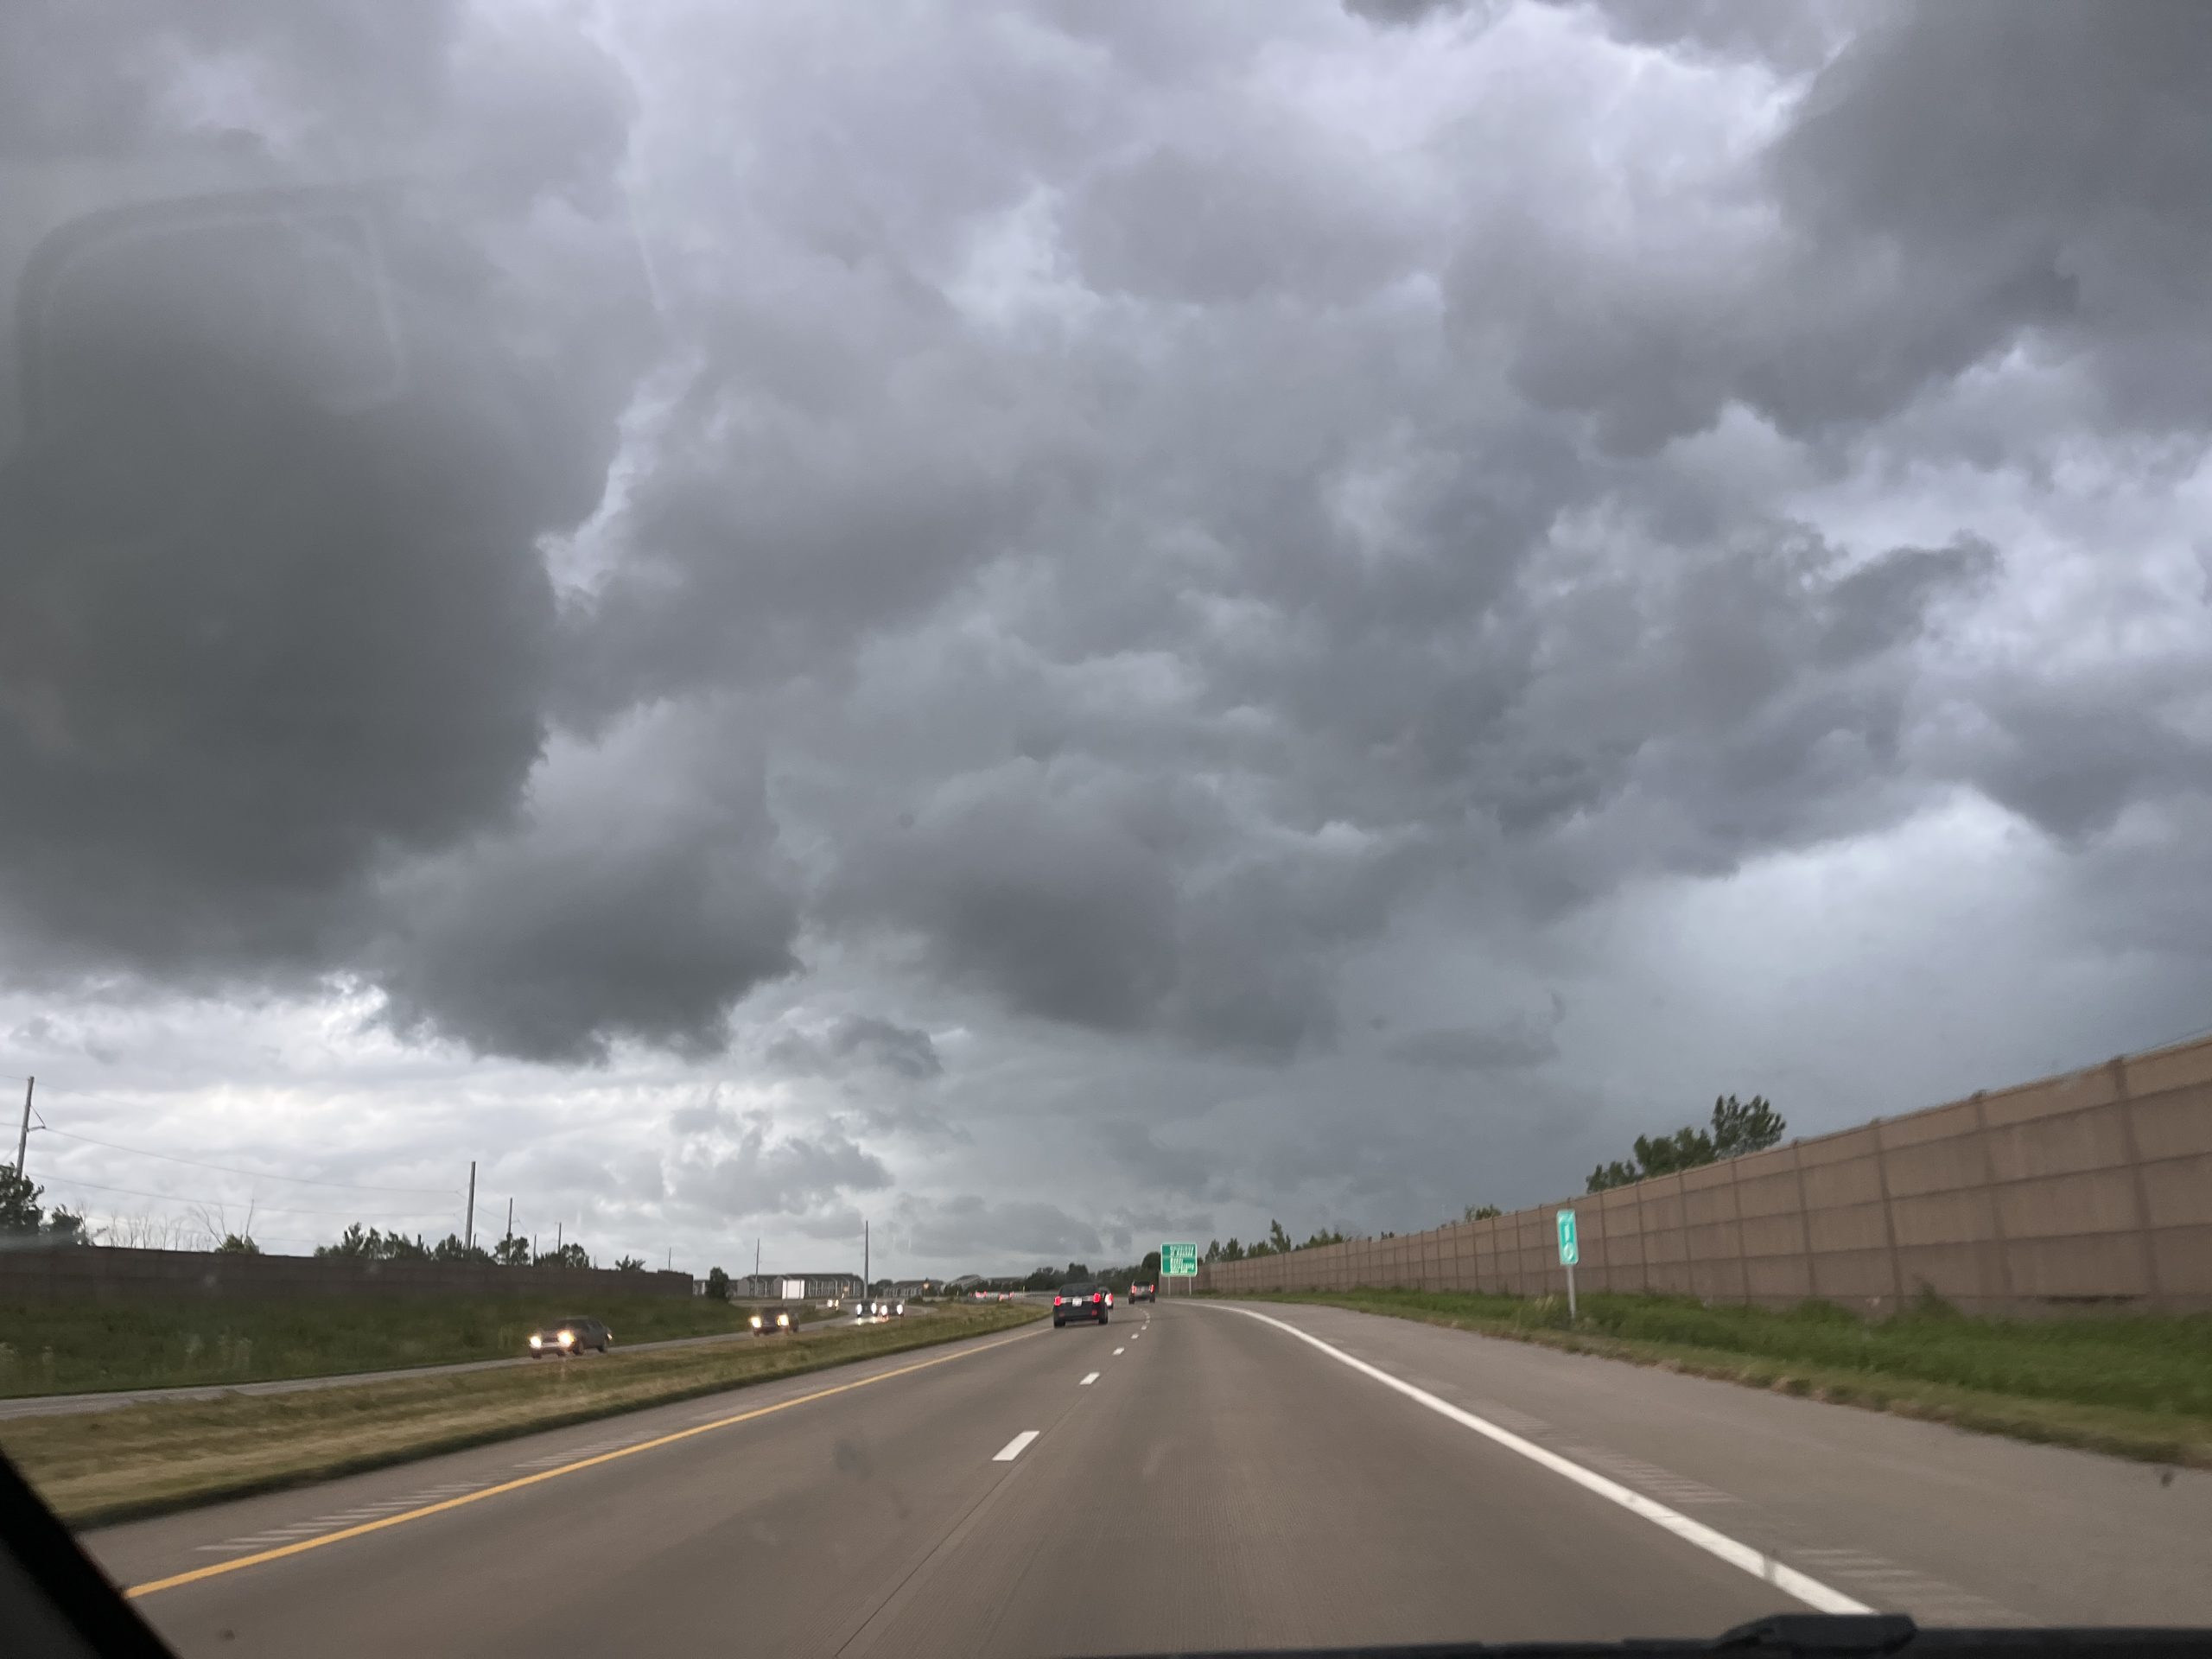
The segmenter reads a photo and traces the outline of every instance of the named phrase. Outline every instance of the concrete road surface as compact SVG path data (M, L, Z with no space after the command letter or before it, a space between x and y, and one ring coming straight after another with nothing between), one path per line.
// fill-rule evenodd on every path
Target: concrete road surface
M546 1643L613 1651L1029 1656L1209 1647L1710 1633L1771 1611L1868 1605L1942 1623L2112 1622L2212 1624L2212 1476L2132 1465L1334 1309L1163 1302L1098 1326L1032 1327L89 1535L92 1550L182 1655L506 1654Z

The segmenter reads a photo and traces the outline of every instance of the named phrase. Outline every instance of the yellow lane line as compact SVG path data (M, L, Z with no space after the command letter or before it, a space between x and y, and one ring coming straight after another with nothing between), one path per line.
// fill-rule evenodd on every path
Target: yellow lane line
M124 1588L125 1598L135 1599L268 1563L400 1525L796 1407L988 1351L1022 1338L1007 1337L957 1352L884 1371L567 1464L424 1506L242 1557L207 1566Z

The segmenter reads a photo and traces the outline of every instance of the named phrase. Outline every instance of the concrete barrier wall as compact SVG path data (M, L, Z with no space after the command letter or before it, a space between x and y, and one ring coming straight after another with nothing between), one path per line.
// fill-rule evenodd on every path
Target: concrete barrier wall
M226 1298L288 1299L335 1295L525 1295L583 1301L601 1294L690 1296L694 1284L689 1274L414 1262L363 1262L359 1260L102 1248L97 1246L0 1251L0 1304L35 1300Z
M2137 1056L1602 1193L1579 1195L1490 1220L1201 1268L1198 1288L1227 1293L1274 1289L1399 1287L1564 1294L1554 1216L1560 1206L1576 1211L1580 1249L1577 1290L1678 1293L1713 1301L1787 1306L1814 1297L1878 1313L1929 1290L1969 1313L2044 1312L2101 1304L2170 1311L2212 1310L2212 1039Z

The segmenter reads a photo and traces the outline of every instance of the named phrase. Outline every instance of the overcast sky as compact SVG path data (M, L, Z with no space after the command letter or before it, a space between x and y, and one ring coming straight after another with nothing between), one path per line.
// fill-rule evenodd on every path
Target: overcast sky
M897 1272L1128 1260L1166 1237L1396 1228L1565 1196L1630 1140L1756 1090L1812 1133L2181 1037L2212 1020L2212 13L2192 0L1816 5L1685 0L1055 4L17 0L0 25L0 1069L40 1078L31 1173L122 1234L218 1201L276 1249L302 1249L356 1217L441 1236L480 1160L479 1233L504 1225L703 1269L855 1266L863 1216Z

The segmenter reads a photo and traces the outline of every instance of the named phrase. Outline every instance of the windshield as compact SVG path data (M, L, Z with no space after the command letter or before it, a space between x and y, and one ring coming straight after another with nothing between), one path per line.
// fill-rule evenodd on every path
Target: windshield
M517 1650L615 1630L636 1648L1046 1655L1713 1634L1773 1613L1901 1612L1932 1625L2212 1624L2212 9L2177 0L11 0L0 44L0 1446L182 1655Z

